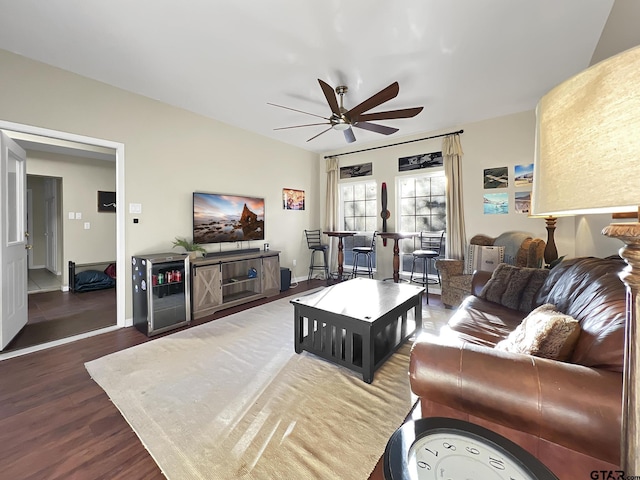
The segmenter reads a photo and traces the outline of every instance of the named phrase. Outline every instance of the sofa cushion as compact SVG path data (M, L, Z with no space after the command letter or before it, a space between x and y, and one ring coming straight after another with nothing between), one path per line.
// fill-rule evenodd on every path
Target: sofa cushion
M502 262L496 269L480 293L480 297L498 304L527 313L531 311L535 306L533 302L538 291L548 276L549 270L543 269L516 267Z
M468 246L468 250L465 262L465 274L472 274L475 270L485 271L494 271L499 264L503 262L504 257L505 247L473 245L472 244Z
M454 314L449 320L441 335L449 336L450 331L463 341L486 346L491 348L504 339L522 322L526 314L516 310L508 309L498 304L473 296L467 296Z
M505 339L496 344L495 349L511 352L527 354L562 361L569 359L580 334L580 327L577 320L556 310L555 306L551 304L544 304L531 312L513 332Z

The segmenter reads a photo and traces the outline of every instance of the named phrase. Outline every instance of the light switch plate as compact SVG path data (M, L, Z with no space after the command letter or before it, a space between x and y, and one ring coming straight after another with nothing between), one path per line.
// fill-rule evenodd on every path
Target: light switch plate
M130 203L129 206L129 213L136 214L141 214L142 212L142 205L139 203Z
M90 229L90 222L85 222L84 225L84 229L86 230Z
M75 215L75 219L82 219L82 213L80 212L76 212Z
M73 220L75 219L75 213L73 212L68 212L68 219Z

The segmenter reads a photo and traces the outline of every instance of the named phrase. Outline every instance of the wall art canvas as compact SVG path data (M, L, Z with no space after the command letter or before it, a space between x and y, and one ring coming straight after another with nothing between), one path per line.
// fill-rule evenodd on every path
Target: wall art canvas
M517 187L527 186L531 186L533 182L533 169L534 165L533 163L525 165L516 165L514 168L514 185Z
M399 172L426 168L441 167L443 166L443 159L442 152L433 152L429 153L399 158Z
M305 210L305 192L302 190L291 189L283 188L283 208L286 210Z
M531 191L524 191L522 192L515 192L514 203L514 207L515 213L526 214L530 214L531 198Z
M97 194L97 212L116 212L116 192L98 191Z
M508 193L496 193L494 194L483 194L484 214L508 214Z
M340 167L340 179L346 179L350 178L368 176L372 175L372 162L356 165Z
M500 167L498 168L492 168L484 170L484 189L503 188L508 188L508 167Z

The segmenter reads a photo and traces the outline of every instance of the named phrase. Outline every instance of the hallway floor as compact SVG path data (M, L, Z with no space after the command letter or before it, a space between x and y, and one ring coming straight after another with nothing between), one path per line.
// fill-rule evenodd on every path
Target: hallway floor
M28 293L54 291L61 290L62 284L62 275L56 275L45 268L40 268L36 269L28 269Z

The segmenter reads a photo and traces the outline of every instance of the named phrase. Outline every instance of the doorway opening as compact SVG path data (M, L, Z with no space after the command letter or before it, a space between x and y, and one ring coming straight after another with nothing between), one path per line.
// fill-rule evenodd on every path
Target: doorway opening
M115 163L116 205L124 205L124 145L120 143L25 125L0 120L0 129L26 150L34 150L50 152L65 152L65 154L94 158L110 156ZM116 289L110 293L116 297L115 306L115 313L116 321L115 325L75 335L73 332L68 336L18 350L0 353L0 360L51 347L126 326L125 311L125 287L124 208L118 208L115 213L116 219L116 261L118 273L116 277ZM63 254L55 258L54 264L58 262L52 269L58 272L63 272L67 259L63 249ZM54 293L63 295L72 295L71 293L59 291ZM63 212L59 211L58 216ZM56 248L50 246L46 248Z

